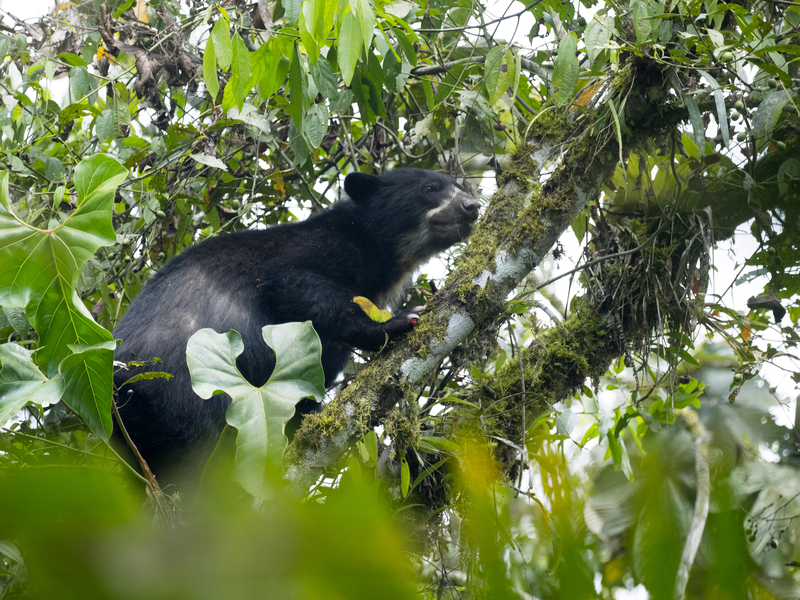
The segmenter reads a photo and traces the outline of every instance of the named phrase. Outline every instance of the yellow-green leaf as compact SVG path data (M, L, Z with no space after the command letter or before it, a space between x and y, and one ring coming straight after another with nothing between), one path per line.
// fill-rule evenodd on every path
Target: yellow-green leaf
M377 436L374 430L372 430L364 434L363 443L368 455L368 459L376 466L379 458L378 453L378 447Z
M365 297L359 296L355 296L352 301L361 307L370 319L377 322L385 322L391 319L392 315L390 311L379 309L375 304Z
M217 63L221 68L226 69L230 66L233 56L233 50L229 30L228 22L224 19L219 19L215 25L212 31L211 37L216 55L216 59Z

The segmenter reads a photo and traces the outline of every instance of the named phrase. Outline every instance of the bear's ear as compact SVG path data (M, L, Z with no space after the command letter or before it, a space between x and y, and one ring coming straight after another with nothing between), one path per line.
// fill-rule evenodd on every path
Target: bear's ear
M358 172L347 174L344 184L345 190L349 197L356 202L364 202L375 196L378 192L381 185L380 177Z

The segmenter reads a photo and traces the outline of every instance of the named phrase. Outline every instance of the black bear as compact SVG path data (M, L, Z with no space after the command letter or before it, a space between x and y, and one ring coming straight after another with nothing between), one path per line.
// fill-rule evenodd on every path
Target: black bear
M156 475L200 468L223 429L230 397L221 395L203 401L193 392L185 355L188 338L200 328L212 328L218 332L239 331L245 348L236 365L251 385L264 386L274 367L274 356L265 344L260 332L265 325L310 320L320 337L326 386L330 386L344 367L353 348L376 351L389 339L408 331L415 323L416 314L400 314L381 324L370 319L352 298L363 295L379 306L390 305L405 293L415 269L435 254L468 237L481 206L447 176L425 170L404 168L379 176L355 173L346 176L344 188L350 200L343 200L301 222L211 238L187 249L168 262L145 286L129 308L113 334L120 340L114 359L125 363L160 358L162 363L131 370L119 369L114 382L120 388L119 411L126 430ZM173 379L141 380L123 387L124 382L143 369L173 373Z

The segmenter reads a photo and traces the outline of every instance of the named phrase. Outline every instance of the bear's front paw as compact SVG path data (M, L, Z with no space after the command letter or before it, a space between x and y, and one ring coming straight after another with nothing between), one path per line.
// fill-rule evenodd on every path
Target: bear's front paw
M415 327L418 323L420 318L420 314L425 310L425 306L414 306L400 316L407 322L409 329Z

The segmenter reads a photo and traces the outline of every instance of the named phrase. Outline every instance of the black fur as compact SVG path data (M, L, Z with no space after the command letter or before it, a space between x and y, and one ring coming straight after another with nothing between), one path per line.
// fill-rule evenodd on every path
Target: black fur
M332 383L344 367L353 347L373 351L382 348L386 334L393 338L413 327L413 315L401 314L384 323L373 322L352 299L359 295L385 306L424 260L468 236L480 204L458 189L449 177L417 169L398 169L380 177L353 173L345 179L345 190L350 197L302 222L211 238L188 249L167 263L146 285L115 330L115 337L122 340L115 353L117 362L147 361L157 357L163 362L144 368L175 374L171 380L158 379L136 382L119 390L121 421L157 476L176 467L200 468L224 426L228 395L202 400L193 393L185 356L188 337L203 327L221 332L237 330L244 340L244 352L236 362L245 379L257 387L266 383L274 367L274 357L260 336L263 325L311 320L321 340L326 387ZM118 387L139 370L118 370L114 381Z

